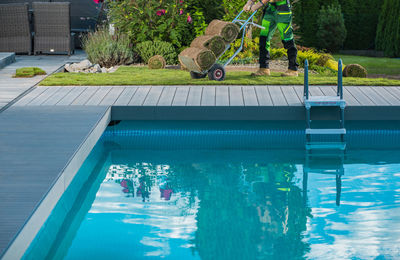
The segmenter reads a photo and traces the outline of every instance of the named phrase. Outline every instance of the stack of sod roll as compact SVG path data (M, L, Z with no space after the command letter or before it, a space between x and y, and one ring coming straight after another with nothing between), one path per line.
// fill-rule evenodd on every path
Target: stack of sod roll
M210 69L217 59L224 51L227 45L235 40L239 32L239 28L236 24L219 20L213 20L206 29L205 34L194 39L189 48L182 51L179 55L179 60L182 66L188 69L189 71L200 72Z

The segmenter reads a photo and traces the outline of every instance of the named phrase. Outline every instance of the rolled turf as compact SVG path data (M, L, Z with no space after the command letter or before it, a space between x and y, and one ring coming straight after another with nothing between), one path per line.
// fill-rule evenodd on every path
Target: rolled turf
M182 51L179 55L179 60L184 66L186 68L190 71L201 72L210 69L213 64L214 64L216 60L216 56L215 55L211 50L205 48L201 48L191 47Z
M160 55L156 55L152 57L148 60L148 67L151 69L164 69L166 65L166 62L164 58Z
M236 24L219 20L214 20L213 19L206 29L205 34L208 35L218 35L222 37L224 39L226 43L230 43L232 42L236 39L239 32L239 28Z
M190 46L191 47L202 48L206 48L212 51L216 57L220 56L224 51L226 47L225 41L224 40L221 36L215 35L204 35L198 37L194 39Z

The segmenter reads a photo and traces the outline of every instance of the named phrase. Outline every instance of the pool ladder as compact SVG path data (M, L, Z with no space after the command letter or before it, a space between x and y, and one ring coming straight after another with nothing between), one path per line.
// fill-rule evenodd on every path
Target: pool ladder
M345 172L344 165L345 155L344 153L328 154L317 153L315 154L311 153L307 153L303 167L303 195L304 203L307 204L308 180L309 174L322 174L326 175L335 176L336 184L336 205L340 206L341 193L342 187L342 177Z
M306 138L306 150L319 150L323 149L334 150L340 150L344 151L346 147L345 139L346 131L344 124L344 110L346 106L346 102L343 98L342 66L342 61L340 58L338 65L338 82L337 87L336 96L310 96L309 91L309 81L308 72L309 74L308 66L309 68L308 60L305 60L304 73L304 95L303 97L306 110L306 128L305 132ZM315 128L311 128L311 109L314 107L338 107L340 110L340 128L328 129ZM316 135L340 135L340 142L319 142L313 141L312 136Z

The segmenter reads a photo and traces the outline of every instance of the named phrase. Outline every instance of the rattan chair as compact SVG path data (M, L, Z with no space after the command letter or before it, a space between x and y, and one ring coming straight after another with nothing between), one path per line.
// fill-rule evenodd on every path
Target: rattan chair
M35 32L34 37L34 54L43 53L63 53L67 52L70 56L74 51L74 35L71 31L70 6L69 2L46 3L44 2L33 2L34 20L34 28Z
M29 9L32 9L32 2L50 2L50 0L0 0L1 5L2 4L6 4L23 3L28 3L29 5Z
M28 4L0 4L0 52L30 53L31 55L32 49L32 35L30 30L28 8Z

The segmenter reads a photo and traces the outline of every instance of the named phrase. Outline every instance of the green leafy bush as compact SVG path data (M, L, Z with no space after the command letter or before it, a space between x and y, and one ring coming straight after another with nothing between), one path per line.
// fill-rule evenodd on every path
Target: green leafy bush
M379 15L380 14L383 1L369 0L298 0L293 2L294 22L297 26L295 33L300 36L299 43L306 46L317 47L318 38L316 34L318 27L318 17L320 9L324 5L340 4L341 5L347 32L347 36L344 45L345 49L362 50L374 48L374 43Z
M164 41L172 43L177 48L184 46L188 46L195 36L192 24L193 20L190 13L187 11L188 7L187 3L183 1L171 0L122 0L118 1L108 1L110 20L120 32L127 35L132 43L135 44L146 41Z
M286 49L282 48L279 48L275 49L271 49L270 54L271 59L275 60L276 59L281 59L283 57L287 56L287 52Z
M343 71L343 76L346 77L353 77L366 78L367 76L367 70L362 66L358 64L350 64L346 66L345 67Z
M176 51L172 44L168 42L160 41L146 41L136 45L136 49L138 53L145 63L147 64L149 59L153 56L158 55L162 56L166 61L166 63L170 65L175 64L177 64L178 60L178 56Z
M113 66L130 64L138 60L138 56L133 51L131 46L130 41L125 35L121 34L111 35L109 31L106 27L100 27L97 31L89 33L86 37L83 38L83 48L85 51L90 62L94 64L98 64L102 67L108 68Z
M378 50L384 51L386 56L393 57L400 57L400 0L385 0L380 17L376 35L376 46Z
M318 22L318 29L316 35L318 40L317 42L319 49L326 49L330 51L337 51L342 47L347 35L347 31L344 24L344 19L342 14L340 4L335 5L323 6L319 13Z
M33 77L37 75L46 75L46 72L43 70L37 67L26 67L22 68L16 69L16 73L15 73L14 77L18 78L19 77L25 78L26 77Z

